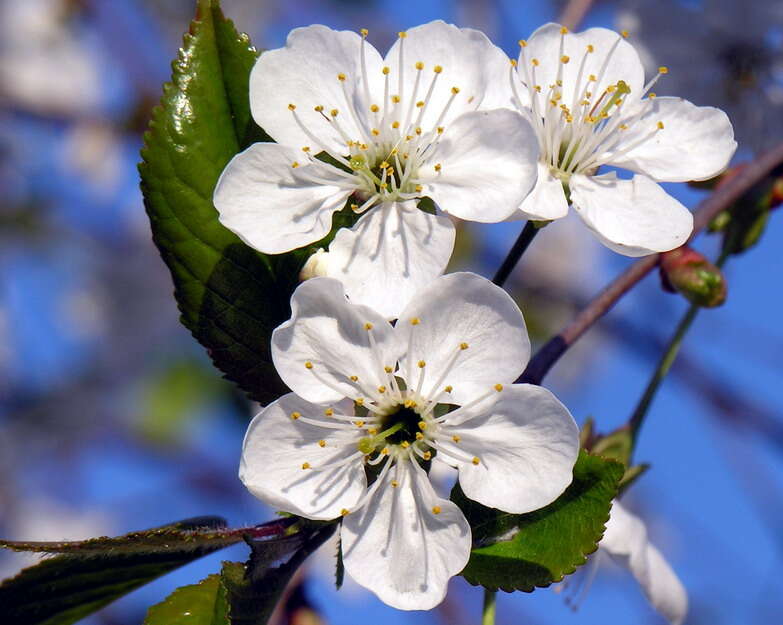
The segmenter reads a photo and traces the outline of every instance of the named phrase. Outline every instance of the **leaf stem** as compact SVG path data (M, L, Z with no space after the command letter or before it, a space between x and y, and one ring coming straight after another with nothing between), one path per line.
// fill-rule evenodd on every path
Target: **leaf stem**
M495 625L496 599L497 592L489 590L485 588L484 591L484 598L481 625Z
M540 228L537 227L534 222L529 220L525 225L501 266L497 271L493 279L493 283L502 287L512 271L537 234Z

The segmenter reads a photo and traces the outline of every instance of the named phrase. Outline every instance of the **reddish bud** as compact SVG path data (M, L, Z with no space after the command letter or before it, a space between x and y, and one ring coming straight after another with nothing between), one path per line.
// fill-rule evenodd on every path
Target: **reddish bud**
M719 306L725 301L727 294L727 288L725 279L720 269L706 259L703 255L686 246L661 254L660 271L663 289L672 292L679 292L691 302L700 306L709 308Z

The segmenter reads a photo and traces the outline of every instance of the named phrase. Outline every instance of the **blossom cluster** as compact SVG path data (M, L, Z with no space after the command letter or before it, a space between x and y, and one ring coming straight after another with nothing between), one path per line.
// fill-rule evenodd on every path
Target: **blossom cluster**
M713 178L727 166L736 147L730 122L721 110L655 94L651 88L668 72L664 66L647 82L637 53L621 34L597 27L576 35L556 24L546 24L520 43L519 58L511 60L481 32L436 21L402 32L384 58L367 40L367 30L357 33L314 26L292 30L284 47L261 54L250 76L250 101L253 118L276 142L254 144L227 164L213 195L221 222L257 251L274 255L315 245L291 301L292 317L273 332L271 349L275 367L292 392L263 409L248 426L239 475L252 494L283 511L318 520L339 520L344 565L349 574L388 604L401 609L429 609L443 600L448 580L468 564L472 530L458 506L438 495L427 474L434 461L457 469L461 490L473 501L510 513L526 513L549 505L569 486L579 450L578 429L569 411L544 387L514 383L529 361L530 345L522 313L504 290L474 273L444 274L455 244L455 219L487 223L527 219L543 224L566 216L570 205L603 244L622 255L637 256L674 249L689 239L694 223L690 212L657 183ZM661 555L646 544L646 535L618 508L611 525L633 527L608 534L607 551L629 555L635 575L660 584ZM680 594L665 610L674 623L685 614L684 592ZM351 224L329 238L336 214Z

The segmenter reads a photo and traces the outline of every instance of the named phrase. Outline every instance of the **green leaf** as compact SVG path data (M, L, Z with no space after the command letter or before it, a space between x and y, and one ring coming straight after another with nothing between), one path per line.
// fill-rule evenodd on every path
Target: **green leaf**
M586 561L586 556L596 550L608 518L612 500L617 492L618 483L624 472L623 465L581 452L574 469L574 481L556 501L542 509L524 515L515 515L482 506L467 499L457 485L452 492L452 498L464 512L472 528L474 545L470 560L462 574L471 584L483 586L491 590L520 590L531 592L536 587L545 587L571 573Z
M200 517L145 531L135 532L114 538L100 538L74 542L28 542L0 541L0 546L19 551L33 551L60 554L24 570L15 577L4 581L0 587L0 614L5 622L21 625L69 625L105 606L116 599L164 574L205 555L239 542L248 536L267 537L267 542L285 538L290 521L283 520L256 527L227 529L224 520L218 517Z
M249 73L258 55L246 35L240 35L223 15L216 0L199 0L197 13L173 67L172 81L164 86L161 104L154 110L142 151L141 184L155 242L172 275L182 322L207 349L215 365L251 397L265 404L287 391L271 363L269 340L272 330L290 316L289 302L305 252L270 258L255 251L220 224L211 199L216 182L228 161L253 141L262 138L250 117L248 94Z
M148 613L143 625L230 625L228 617L228 607L225 587L221 582L221 575L214 574L209 576L197 584L184 586L177 589L162 602L151 607Z

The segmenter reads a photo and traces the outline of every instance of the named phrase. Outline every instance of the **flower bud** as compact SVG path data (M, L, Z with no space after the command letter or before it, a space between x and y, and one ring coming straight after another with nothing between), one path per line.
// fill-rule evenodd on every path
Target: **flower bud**
M329 259L329 254L323 248L319 248L316 252L309 257L300 271L299 278L302 282L311 278L327 275L327 270Z
M691 302L700 306L709 308L719 306L725 301L727 293L726 281L720 269L706 259L703 255L687 246L682 247L661 254L660 271L663 289L672 292L679 292Z

